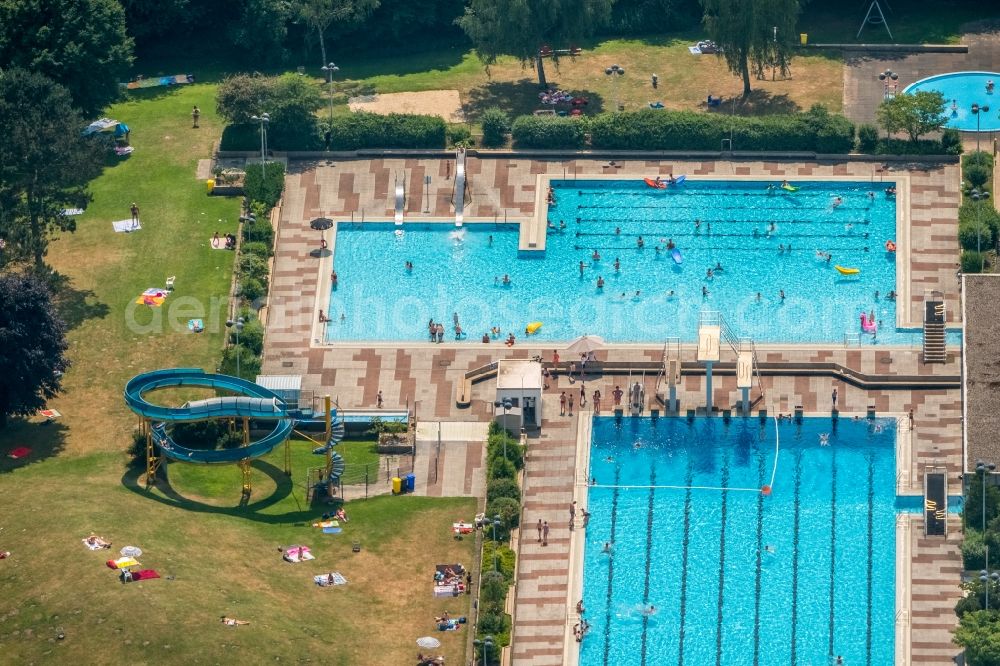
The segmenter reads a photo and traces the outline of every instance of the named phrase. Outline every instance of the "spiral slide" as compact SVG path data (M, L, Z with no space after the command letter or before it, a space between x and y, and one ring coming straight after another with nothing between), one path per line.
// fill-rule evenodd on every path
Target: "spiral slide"
M330 437L325 445L314 449L313 453L317 455L329 455L328 479L330 483L335 485L339 480L343 474L345 469L345 462L340 454L332 450L344 437L345 427L344 420L338 416L336 408L331 411L331 418Z
M124 396L126 404L134 412L152 422L151 432L154 441L165 457L179 461L204 464L235 463L245 459L262 457L289 438L295 423L284 402L273 392L254 383L233 376L205 373L201 368L174 368L145 373L132 378L125 387ZM245 418L260 420L272 420L277 423L271 433L247 446L224 450L191 449L177 444L166 432L166 423L189 422L223 418ZM229 397L219 397L189 402L180 407L166 407L150 403L142 396L151 390L193 386L233 392L241 395Z

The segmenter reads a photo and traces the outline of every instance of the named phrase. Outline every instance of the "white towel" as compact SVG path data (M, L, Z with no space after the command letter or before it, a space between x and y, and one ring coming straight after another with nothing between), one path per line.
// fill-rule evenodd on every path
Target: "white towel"
M115 221L112 223L115 232L120 233L127 233L141 229L139 222L130 219Z

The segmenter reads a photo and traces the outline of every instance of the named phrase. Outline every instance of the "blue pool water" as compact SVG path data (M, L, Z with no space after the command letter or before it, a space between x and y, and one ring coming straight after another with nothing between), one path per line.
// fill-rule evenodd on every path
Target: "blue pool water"
M701 309L722 311L736 333L764 342L843 342L845 333L860 333L859 314L874 311L881 324L877 337L862 335L864 343L918 344L919 332L894 329L896 303L884 297L896 288L896 255L885 251L884 243L895 238L896 203L882 191L890 182L837 183L799 182L800 191L767 190L767 182L689 181L667 191L653 190L640 181L555 181L557 203L548 214L556 228L564 220L566 231L550 231L545 252L518 252L518 231L513 225L469 224L461 231L444 224L410 223L398 232L391 224L339 225L334 260L340 281L330 300L328 340L425 340L429 318L444 323L451 341L452 313L457 313L469 340L478 344L483 333L495 326L522 339L528 322L543 322L536 341L566 340L585 333L598 334L613 342L657 341L674 336L693 342ZM683 263L677 264L664 248L670 240L683 253ZM836 264L861 270L857 275L843 276L833 268ZM720 263L724 269L709 279L706 272ZM817 257L817 250L833 255L829 263ZM605 279L604 289L596 288L598 278ZM646 246L637 247L640 234Z
M585 617L593 626L581 645L581 665L656 665L829 664L831 655L842 655L847 665L893 664L895 599L895 423L891 420L861 421L818 419L780 425L781 451L771 497L753 491L665 488L661 486L700 486L755 489L770 482L775 452L774 421L703 419L594 419L590 469L599 486L589 488L588 510L593 514L586 530L584 585ZM640 610L649 603L658 610L646 619ZM605 542L612 543L611 556L603 552Z
M992 93L987 92L987 81L991 80L1000 87L1000 73L969 71L949 73L922 79L907 87L903 92L910 93L922 90L940 91L946 100L946 109L947 127L973 132L977 131L977 117L971 111L972 103L978 103L980 107L989 106L990 110L979 114L979 131L993 131L1000 130L1000 91L996 90ZM955 106L951 108L954 100Z

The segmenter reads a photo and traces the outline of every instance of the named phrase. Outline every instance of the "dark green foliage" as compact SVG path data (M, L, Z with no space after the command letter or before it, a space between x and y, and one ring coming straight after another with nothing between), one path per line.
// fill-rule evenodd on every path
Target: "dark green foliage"
M993 231L990 226L985 223L970 223L960 225L958 234L960 246L966 250L990 250L993 246Z
M982 151L974 151L967 154L962 157L962 165L963 169L973 166L979 166L984 167L992 171L994 163L993 157L990 152Z
M411 114L395 114L383 115L368 113L353 113L349 115L334 117L329 137L329 149L339 151L366 148L445 148L446 124L441 117Z
M508 587L513 584L515 574L516 554L509 546L488 539L483 542L482 571L493 570L494 552L496 553L497 567L500 573L503 575L505 584ZM487 536L492 537L491 530Z
M245 323L243 329L239 335L239 344L245 347L251 352L257 355L262 354L264 334L264 330L263 326L259 320L253 320ZM229 340L230 344L236 344L236 332L230 328L229 335Z
M919 91L885 99L876 110L879 124L889 133L905 132L909 137L910 141L916 143L921 136L942 129L947 119L945 115L945 101L943 95L936 91Z
M262 171L260 164L252 164L247 166L244 184L244 193L252 201L265 204L269 209L276 205L282 194L284 183L285 169L283 164L279 162L266 162ZM258 218L258 223L262 222Z
M521 148L556 149L575 149L583 147L587 125L583 118L520 116L513 122L512 133L515 146Z
M957 130L949 128L943 130L942 135L940 140L942 148L945 154L952 155L958 155L962 154L963 150L961 138L961 133Z
M509 537L511 529L515 528L519 525L520 509L520 502L511 498L505 497L500 497L487 503L486 511L487 517L500 516L500 526L496 528L497 539L506 541ZM491 539L493 534L491 527L488 527L486 532Z
M232 449L244 446L242 432L234 430L233 432L227 432L221 435L216 442L216 449Z
M0 275L0 378L0 428L5 427L8 416L29 416L44 408L48 399L56 396L62 391L61 379L70 362L65 356L68 345L65 339L65 325L56 312L47 286L41 278L32 274L6 273Z
M271 248L267 243L259 242L246 242L241 245L241 252L246 255L253 255L265 259L269 259L272 254Z
M985 253L980 253L973 250L966 250L962 252L960 262L961 268L961 272L966 273L978 273L982 272L983 268L989 266L989 262L986 258Z
M733 137L733 149L743 151L761 150L778 151L811 151L827 153L848 153L854 146L854 126L842 116L815 109L807 113L781 116L747 117L735 117L718 114L653 110L598 115L590 121L591 146L597 149L663 150L720 150L722 138Z
M261 361L253 352L246 348L241 345L228 347L224 350L219 369L220 373L235 376L239 376L250 381L254 381L256 377L260 373ZM237 373L236 366L236 361L237 355L239 355L240 365L239 373Z
M897 139L880 139L876 148L875 154L882 155L935 155L956 154L958 153L948 153L942 145L940 141L923 139L915 142L913 141Z
M490 459L488 463L488 480L508 478L515 479L517 475L517 470L513 463L501 456Z
M228 433L228 426L226 422L221 420L208 420L187 423L183 422L174 424L169 433L176 443L187 448L200 449L214 449L221 438Z
M468 126L463 124L452 124L447 127L447 135L448 143L453 146L461 145L467 147L472 146L471 132Z
M504 601L507 595L508 587L503 575L500 571L495 571L491 568L487 570L486 566L492 567L492 560L486 560L485 557L483 562L484 568L481 577L481 590L480 594L481 606L482 610L502 610Z
M993 611L982 610L961 615L959 627L955 631L954 642L964 648L965 664L969 666L995 666L1000 663L1000 615ZM991 594L991 606L993 606L993 598Z
M256 222L245 222L243 225L243 237L244 241L254 243L261 243L273 248L274 231L268 219L258 215Z
M987 167L976 164L967 167L963 170L965 179L969 182L972 187L980 188L991 178L991 170Z
M253 302L264 297L267 292L267 285L259 279L253 278L240 279L239 288L239 294L246 302Z
M230 124L223 129L222 136L220 140L220 150L225 151L256 151L259 155L260 147L260 137L258 125L252 124Z
M0 2L0 72L19 67L50 78L68 88L74 104L86 116L96 114L120 95L119 83L125 80L132 58L133 40L126 35L125 14L118 0L19 0Z
M959 210L959 219L960 227L967 226L985 225L991 232L994 239L1000 237L1000 213L995 208L989 198L977 202L967 195Z
M131 442L127 451L130 466L141 466L146 464L146 436L141 433L139 429L134 429L132 433Z
M268 274L268 264L266 260L256 255L249 254L245 254L239 258L238 271L241 277L245 277L258 279L266 282Z
M487 456L488 460L492 460L496 457L505 457L511 461L517 470L523 469L524 459L524 451L518 440L516 439L506 431L501 432L488 437Z
M487 613L485 611L479 614L478 625L479 632L486 635L494 635L505 632L509 629L509 618L501 612L492 611Z
M501 497L508 497L520 502L521 498L521 492L517 482L513 479L495 479L487 484L487 501Z
M878 142L878 131L875 126L868 124L863 124L858 127L858 148L860 152L870 154L874 152Z
M221 146L222 150L260 150L260 124L252 118L268 112L270 119L267 130L268 146L271 150L317 150L322 148L322 139L317 118L314 114L323 104L322 91L315 83L294 74L271 76L237 74L226 79L219 85L217 96L217 112L236 127L223 133Z
M963 526L966 533L972 530L982 530L983 520L982 510L983 504L983 479L980 472L968 477L967 492L963 508ZM1000 514L1000 489L990 484L988 479L985 485L986 493L986 519L985 524L989 527L991 522L995 520Z
M496 148L505 145L507 140L507 135L510 131L511 127L511 122L509 116L504 110L494 107L485 110L482 114L480 118L483 134L483 143L484 147Z
M962 543L961 548L963 559L963 568L967 570L982 570L985 566L985 559L986 547L982 532L976 529L966 530Z
M613 5L611 18L607 33L631 36L646 34L650 31L650 26L657 26L657 32L672 32L696 27L702 18L701 8L697 0L633 0L629 2L617 2Z

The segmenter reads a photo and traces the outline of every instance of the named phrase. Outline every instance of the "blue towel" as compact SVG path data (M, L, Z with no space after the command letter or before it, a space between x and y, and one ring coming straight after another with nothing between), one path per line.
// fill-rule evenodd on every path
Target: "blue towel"
M342 532L342 528L334 527L327 527L322 530L324 534L338 534Z

